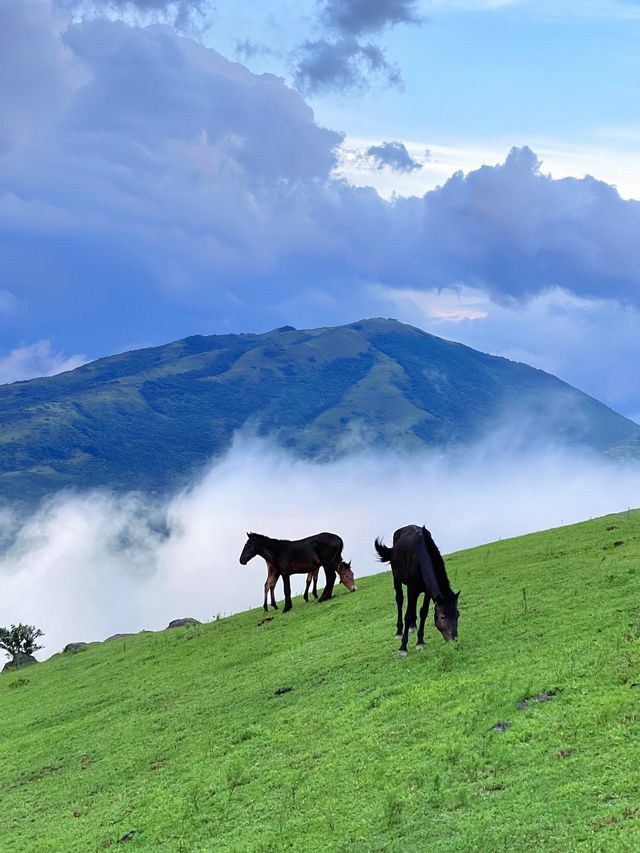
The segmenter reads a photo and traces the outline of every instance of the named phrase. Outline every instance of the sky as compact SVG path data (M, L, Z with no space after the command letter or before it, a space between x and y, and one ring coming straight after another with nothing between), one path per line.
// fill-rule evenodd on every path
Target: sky
M391 316L451 339L548 370L640 421L638 313L640 309L640 51L640 3L629 0L432 0L260 0L173 0L0 0L0 382L59 372L93 358L192 335L340 324L371 316Z

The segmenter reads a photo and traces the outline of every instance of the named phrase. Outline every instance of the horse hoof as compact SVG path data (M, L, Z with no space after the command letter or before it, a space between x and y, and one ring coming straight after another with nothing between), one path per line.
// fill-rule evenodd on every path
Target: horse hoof
M424 644L417 644L416 646L416 650L421 651L423 651L425 647Z
M400 650L397 652L397 656L403 658L401 657L406 657L408 654L409 653L405 650Z
M410 626L409 631L409 633L415 633L417 629L416 630L416 626Z
M273 604L272 607L272 609L274 609L278 610L279 608L280 607L276 604Z
M398 633L395 635L395 639L402 639L402 633Z

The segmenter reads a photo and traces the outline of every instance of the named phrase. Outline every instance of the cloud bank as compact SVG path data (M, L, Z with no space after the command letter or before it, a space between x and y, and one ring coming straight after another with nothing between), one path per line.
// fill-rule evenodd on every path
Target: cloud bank
M523 306L549 292L561 291L578 300L604 300L625 310L640 310L640 204L621 199L614 188L592 177L552 180L530 148L514 148L502 163L454 175L440 187L423 195L384 200L372 188L355 188L334 175L342 134L320 126L302 95L271 74L259 75L163 25L143 27L98 17L77 22L49 0L10 0L0 5L0 188L0 327L6 360L16 350L48 339L54 351L93 357L199 333L259 330L290 324L302 327L340 323L388 311L389 300L375 294L411 291L428 294L470 288L501 306ZM322 4L332 40L359 39L415 14L413 3ZM412 168L401 147L377 152L389 166ZM615 339L621 324L607 312L608 337ZM608 400L606 383L582 386Z
M337 531L345 540L345 554L359 577L380 571L372 546L375 535L390 539L394 529L408 523L425 523L444 552L616 511L636 505L640 487L640 466L607 462L554 447L528 454L513 450L506 433L464 454L405 456L365 454L325 465L296 461L263 442L239 440L230 453L189 490L160 505L142 496L101 493L59 496L30 517L17 519L8 509L0 513L0 584L0 625L21 621L38 625L45 631L46 655L59 650L68 642L103 639L112 633L164 628L172 618L191 616L204 620L261 605L265 566L259 557L243 567L237 562L248 529L283 538L297 538L324 530ZM389 614L395 609L390 585ZM301 592L303 576L294 587Z

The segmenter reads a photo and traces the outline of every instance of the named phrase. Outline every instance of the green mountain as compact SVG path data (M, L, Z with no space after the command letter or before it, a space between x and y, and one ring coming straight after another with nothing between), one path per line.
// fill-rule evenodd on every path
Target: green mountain
M367 446L402 449L466 445L507 424L517 426L522 441L558 441L614 453L637 453L640 446L640 427L553 376L523 364L487 355L392 320L374 319L335 328L300 330L287 327L264 334L196 336L162 346L129 352L98 360L61 375L0 386L0 494L10 499L35 498L63 487L103 487L161 491L182 483L214 456L227 450L237 429L248 427L260 435L273 435L283 446L304 457L324 459Z
M459 644L444 644L429 617L425 651L417 652L413 636L407 658L396 658L395 603L388 572L358 580L358 593L338 592L333 600L321 605L295 600L291 613L274 612L270 622L259 609L194 628L168 630L90 645L87 650L0 675L0 788L2 792L0 851L85 853L106 848L167 853L176 851L354 853L553 851L636 851L640 849L638 738L640 734L640 511L481 546L446 558L454 589L461 588ZM235 565L228 572L241 578L248 568Z

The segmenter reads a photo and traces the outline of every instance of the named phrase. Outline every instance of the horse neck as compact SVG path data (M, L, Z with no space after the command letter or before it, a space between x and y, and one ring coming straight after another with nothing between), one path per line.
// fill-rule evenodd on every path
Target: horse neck
M455 597L448 578L444 561L440 552L435 543L427 536L425 539L426 548L432 563L443 601L450 601Z
M257 554L269 562L275 562L279 553L281 544L279 540L272 539L263 535L256 544L256 550Z

